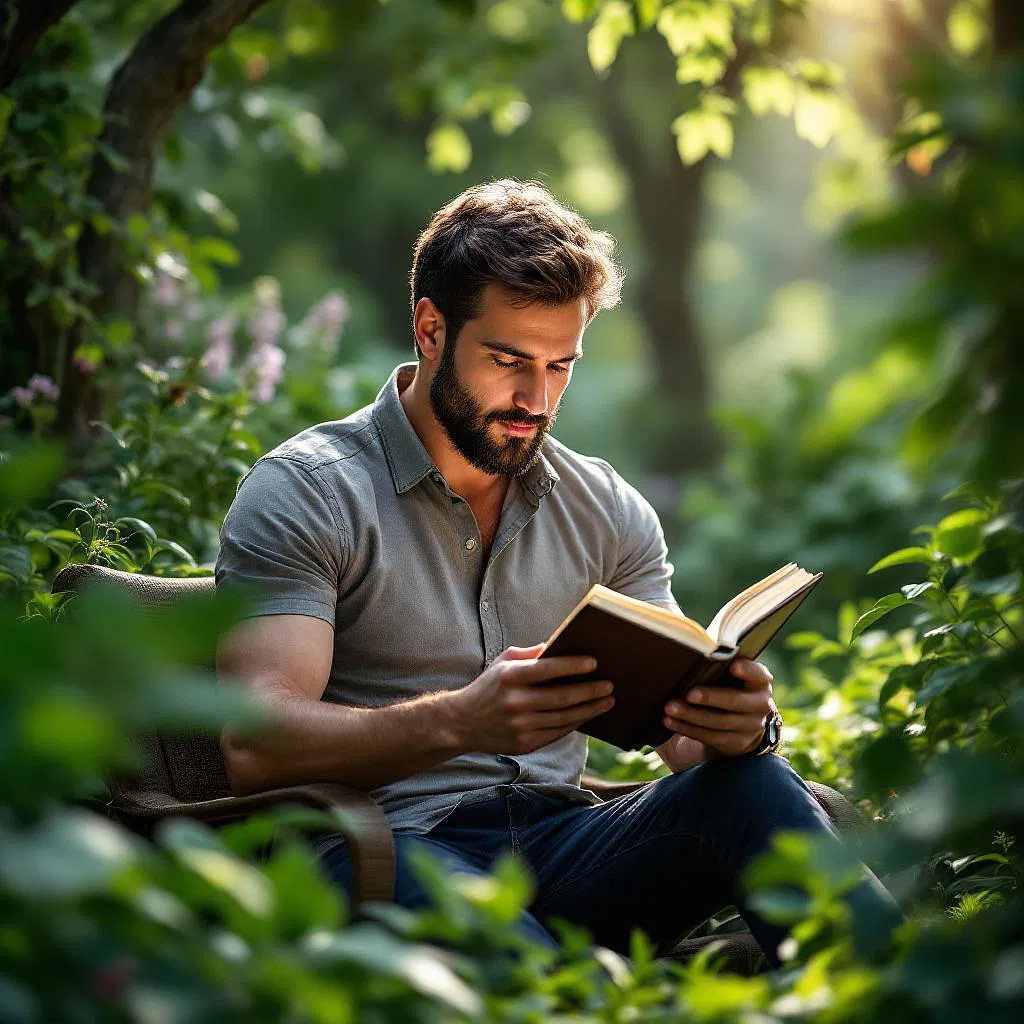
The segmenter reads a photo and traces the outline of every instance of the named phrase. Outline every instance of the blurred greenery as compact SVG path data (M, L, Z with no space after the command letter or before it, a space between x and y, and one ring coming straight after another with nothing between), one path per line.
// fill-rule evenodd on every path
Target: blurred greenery
M183 4L13 2L0 34L0 505L0 1016L13 1021L342 1020L1015 1020L1024 990L1022 878L1024 603L1024 18L1012 0L464 0ZM574 448L608 458L653 499L666 525L680 606L703 622L731 595L791 559L826 575L812 602L766 655L786 722L784 751L801 774L845 791L873 820L845 854L787 835L746 880L761 911L793 924L784 970L748 979L720 973L713 950L684 965L659 959L638 932L629 959L593 947L585 934L565 925L558 953L532 948L509 925L530 899L532 879L511 859L488 880L449 878L428 861L419 866L439 910L416 915L391 907L358 922L320 875L297 816L285 813L221 830L172 821L145 842L103 814L106 778L133 770L136 732L187 726L211 732L254 711L206 675L217 635L238 611L217 597L152 619L116 593L51 594L53 577L70 562L169 576L209 575L235 484L260 453L310 423L345 415L368 402L395 363L409 357L407 279L410 246L433 210L470 182L506 175L538 178L618 240L628 279L622 306L595 321L556 432ZM872 865L897 895L909 920L884 956L862 957L842 898L854 853ZM655 755L591 744L590 768L614 779L645 780L665 771ZM229 18L219 36L199 10ZM172 28L196 45L174 49Z

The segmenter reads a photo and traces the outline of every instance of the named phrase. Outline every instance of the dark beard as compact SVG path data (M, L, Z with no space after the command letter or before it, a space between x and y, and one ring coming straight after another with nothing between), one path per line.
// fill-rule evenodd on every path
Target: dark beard
M428 391L434 415L455 447L470 464L486 474L511 477L524 475L539 459L541 446L555 419L557 408L548 416L530 416L519 410L498 411L485 414L476 400L458 376L454 360L454 345L446 345ZM528 437L508 437L501 441L494 441L488 433L488 425L493 422L538 425L535 433Z

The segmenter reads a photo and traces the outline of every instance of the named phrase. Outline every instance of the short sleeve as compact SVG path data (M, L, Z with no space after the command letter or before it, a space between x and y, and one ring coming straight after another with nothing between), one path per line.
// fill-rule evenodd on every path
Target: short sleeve
M241 481L220 531L220 549L215 569L216 587L241 591L250 602L245 615L302 614L317 617L334 625L339 577L343 562L344 537L331 500L312 471L294 459L276 456L259 460Z
M608 586L617 592L676 611L680 610L670 590L673 567L667 557L667 549L662 526L654 509L638 490L613 472L613 485L616 489L619 525L618 552L614 575Z

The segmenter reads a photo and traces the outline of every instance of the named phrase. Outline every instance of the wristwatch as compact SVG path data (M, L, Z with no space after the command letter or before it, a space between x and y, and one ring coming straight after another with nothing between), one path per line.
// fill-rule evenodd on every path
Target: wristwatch
M780 713L774 708L766 724L764 734L758 747L750 752L753 756L759 756L777 751L781 746L783 722Z

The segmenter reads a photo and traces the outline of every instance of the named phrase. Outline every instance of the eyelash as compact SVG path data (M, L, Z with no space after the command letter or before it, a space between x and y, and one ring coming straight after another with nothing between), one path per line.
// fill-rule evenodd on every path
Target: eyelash
M491 356L492 362L498 367L505 369L517 369L522 366L522 362L518 360L507 362L493 356ZM558 374L564 374L568 372L568 367L562 364L550 364L549 369Z

